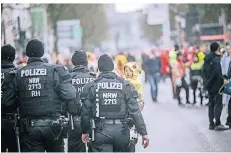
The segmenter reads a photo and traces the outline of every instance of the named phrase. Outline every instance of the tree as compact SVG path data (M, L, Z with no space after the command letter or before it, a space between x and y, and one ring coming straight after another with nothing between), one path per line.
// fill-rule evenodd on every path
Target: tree
M52 27L53 25L55 39L54 42L54 50L57 55L58 49L58 45L57 47L58 43L57 45L58 42L57 39L58 41L57 36L57 24L56 24L58 20L59 20L61 15L63 11L67 8L68 4L48 4L47 9L47 11L52 22Z
M104 11L104 5L100 4L53 4L49 4L47 8L47 10L50 16L53 26L55 38L57 38L57 26L56 24L58 20L64 20L79 19L83 30L83 36L82 40L83 46L87 45L88 44L93 44L97 45L106 38L107 34L107 19L106 15ZM57 52L57 39L55 39L54 46L56 54Z
M61 20L78 19L79 19L81 23L81 27L83 28L83 46L90 44L98 45L102 41L106 39L107 37L107 31L108 27L106 13L105 15L104 9L104 5L102 4L77 4L73 5L69 5L67 9L64 10L60 17Z
M219 17L221 14L222 10L224 11L226 18L226 22L229 23L231 22L231 4L190 4L189 7L191 11L199 11L201 16L201 23L215 23L219 22Z

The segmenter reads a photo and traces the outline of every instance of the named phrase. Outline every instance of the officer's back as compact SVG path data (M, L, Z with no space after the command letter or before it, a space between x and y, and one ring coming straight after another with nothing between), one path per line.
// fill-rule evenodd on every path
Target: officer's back
M23 145L22 151L37 152L44 152L45 149L48 152L52 151L59 152L63 152L63 141L62 137L63 132L64 124L63 120L59 120L61 116L65 113L68 101L69 102L75 99L76 95L75 88L71 84L71 79L70 75L68 71L65 67L61 66L52 65L45 62L41 59L44 53L44 49L42 43L38 40L35 39L28 42L26 49L26 53L29 58L26 66L22 68L18 71L16 79L17 83L17 89L19 100L19 110L21 118L21 122L22 140Z
M74 66L73 72L71 73L72 81L72 85L75 87L76 91L76 100L71 103L69 103L68 108L70 115L70 120L68 134L69 138L68 145L68 151L71 152L85 152L85 146L82 142L81 140L81 136L80 115L81 104L80 99L80 93L82 92L84 85L95 79L95 74L89 71L88 65L88 61L86 53L83 51L76 51L73 55L71 60Z
M90 118L93 118L92 123L94 129L94 122L95 124L95 136L93 131L93 136L92 150L98 152L112 152L127 151L130 140L130 134L128 126L126 124L126 120L129 114L134 120L138 130L144 139L148 141L146 128L136 100L138 96L136 91L130 83L119 77L113 72L114 66L112 59L108 55L104 55L99 58L98 65L99 70L101 73L97 79L89 83L85 86L83 91L81 95L81 99L83 103L81 114L82 139L85 143L87 139L87 134L90 128Z
M15 101L15 93L14 89L15 85L14 81L15 73L16 69L13 63L15 59L15 48L8 44L1 47L1 117L2 121L1 132L2 133L1 138L2 138L1 145L2 145L1 150L2 152L6 152L6 148L9 152L17 152L16 138L14 132L14 116L16 113L16 106L17 108Z

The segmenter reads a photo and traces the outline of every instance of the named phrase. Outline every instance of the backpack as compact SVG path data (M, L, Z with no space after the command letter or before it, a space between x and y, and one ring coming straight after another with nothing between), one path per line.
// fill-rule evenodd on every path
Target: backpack
M219 57L215 57L209 62L204 62L204 65L202 66L201 73L205 87L208 87L208 84L206 83L210 76L213 69L213 65L215 60L217 60L215 59Z
M209 70L211 70L211 66L212 66L211 62L209 63L205 62L204 65L203 64L201 71L203 72L201 72L203 80L207 80L209 77L209 75L211 71Z

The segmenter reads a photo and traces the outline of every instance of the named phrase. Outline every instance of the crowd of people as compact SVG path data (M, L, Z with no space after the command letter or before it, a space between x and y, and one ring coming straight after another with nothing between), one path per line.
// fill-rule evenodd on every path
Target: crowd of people
M226 123L227 126L231 127L231 122L230 118L231 106L230 94L228 90L230 77L230 71L231 49L228 43L223 47L216 42L210 44L210 50L204 45L197 47L192 47L181 49L175 44L174 49L170 50L162 51L160 54L156 49L152 49L150 53L142 55L143 62L143 66L148 80L151 86L151 93L153 101L157 103L158 88L158 84L160 80L160 77L164 79L168 76L171 78L173 95L173 98L177 100L179 106L184 106L184 104L197 104L197 91L199 91L200 104L203 105L204 99L208 98L209 102L205 104L209 109L209 129L224 130L228 128L222 125L220 119L223 106L223 103L228 105L228 115ZM185 102L182 102L182 98L180 97L180 93L182 88L184 89L186 94L186 98ZM193 91L193 102L190 102L190 87ZM189 70L189 81L186 80L187 74Z

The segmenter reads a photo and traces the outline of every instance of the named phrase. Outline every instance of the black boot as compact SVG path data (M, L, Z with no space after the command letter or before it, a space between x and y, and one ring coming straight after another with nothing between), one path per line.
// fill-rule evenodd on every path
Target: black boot
M227 117L226 125L230 127L228 128L231 128L231 121L230 117Z
M194 99L193 105L196 105L197 101L195 100Z
M202 107L203 105L203 98L201 98L201 103L200 101Z
M187 99L186 104L191 104L189 100L188 101Z
M209 130L214 130L215 128L215 124L213 122L209 124Z
M183 107L185 105L180 101L182 100L178 100L178 106Z
M201 106L203 106L203 102L201 100Z

